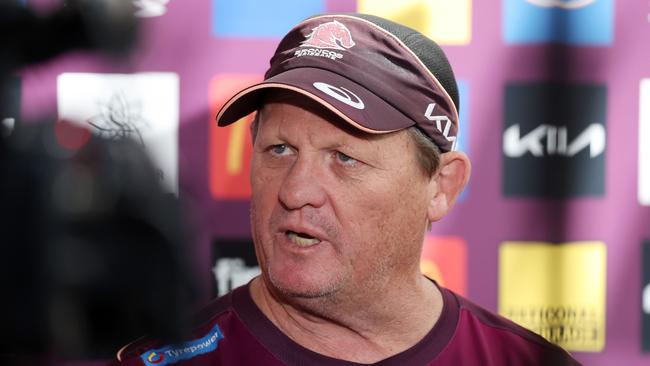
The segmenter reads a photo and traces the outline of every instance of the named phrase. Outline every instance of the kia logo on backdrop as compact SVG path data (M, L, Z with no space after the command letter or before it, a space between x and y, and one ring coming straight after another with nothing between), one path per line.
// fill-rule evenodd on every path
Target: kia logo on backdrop
M601 85L584 85L541 83L537 84L512 84L506 85L503 140L503 192L505 196L561 198L579 196L602 196L605 190L606 123L606 87Z

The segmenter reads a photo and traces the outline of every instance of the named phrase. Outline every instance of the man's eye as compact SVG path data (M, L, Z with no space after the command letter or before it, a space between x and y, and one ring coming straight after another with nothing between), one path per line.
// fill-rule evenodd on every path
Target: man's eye
M276 154L281 155L286 149L287 148L286 145L282 144L277 144L279 145L274 145L271 147L271 151Z
M275 155L286 155L289 151L289 149L287 145L285 144L279 144L271 146L269 150Z
M339 151L335 152L336 156L336 159L341 163L345 165L352 165L356 163L358 161L357 160L341 152L337 152Z

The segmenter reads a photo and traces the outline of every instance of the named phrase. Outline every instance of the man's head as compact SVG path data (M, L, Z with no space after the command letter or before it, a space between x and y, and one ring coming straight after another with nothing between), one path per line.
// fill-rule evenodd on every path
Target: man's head
M265 280L271 289L290 296L308 298L342 294L348 297L360 296L388 285L412 280L419 272L419 259L423 237L429 223L441 219L453 204L469 177L469 162L464 154L453 151L458 128L457 89L451 68L439 47L415 31L377 17L347 14L313 17L299 24L280 43L264 82L237 93L216 116L220 125L226 125L257 109L258 113L253 127L254 147L251 169L251 219L256 250Z

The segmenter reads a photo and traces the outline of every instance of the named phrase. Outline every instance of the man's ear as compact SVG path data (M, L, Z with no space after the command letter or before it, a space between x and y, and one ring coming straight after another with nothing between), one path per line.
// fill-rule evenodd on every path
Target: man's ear
M453 151L442 154L440 158L440 166L437 172L432 178L431 186L432 192L432 197L428 209L428 218L431 223L439 220L447 214L466 185L469 179L471 171L471 165L469 159L465 153Z

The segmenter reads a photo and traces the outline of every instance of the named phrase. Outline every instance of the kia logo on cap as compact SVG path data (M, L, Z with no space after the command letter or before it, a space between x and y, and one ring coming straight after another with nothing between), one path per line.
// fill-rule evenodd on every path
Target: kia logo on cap
M349 90L343 87L338 88L323 82L317 82L313 83L314 87L328 95L354 108L361 110L365 108L364 102L355 94Z

